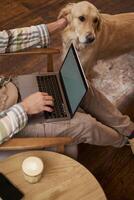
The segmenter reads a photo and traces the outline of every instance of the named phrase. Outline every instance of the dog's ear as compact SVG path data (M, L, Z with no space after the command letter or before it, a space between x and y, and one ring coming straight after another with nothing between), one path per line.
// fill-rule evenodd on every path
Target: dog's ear
M99 10L98 17L97 30L99 31L100 30L102 21L100 12Z
M69 22L69 15L71 12L71 10L73 6L75 3L70 3L66 5L60 12L57 19L59 19L63 17L63 18L66 17Z

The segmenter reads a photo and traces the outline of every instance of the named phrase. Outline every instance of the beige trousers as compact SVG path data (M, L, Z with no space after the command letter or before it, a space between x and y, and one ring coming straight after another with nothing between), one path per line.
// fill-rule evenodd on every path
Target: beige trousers
M98 91L90 84L89 90L88 91L81 104L81 108L85 111L85 113L77 112L74 117L70 120L58 122L48 123L38 124L40 123L33 123L30 119L28 124L21 132L16 135L18 137L37 137L66 136L70 136L74 138L75 144L82 143L87 143L97 145L104 145L102 146L110 145L116 147L122 147L127 141L127 136L134 130L134 126L133 122L131 122L129 117L121 114L118 110L103 94ZM67 148L67 154L72 155L76 158L77 149L72 146L68 152Z
M24 137L28 137L33 136L38 137L42 136L46 137L55 136L71 136L76 140L74 140L76 144L81 143L86 143L105 146L108 145L119 147L123 146L127 142L127 137L134 129L134 124L128 116L122 115L116 107L101 93L90 84L88 91L81 104L81 108L85 111L85 113L77 112L74 117L70 120L58 122L40 124L36 124L31 122L27 126L18 136Z

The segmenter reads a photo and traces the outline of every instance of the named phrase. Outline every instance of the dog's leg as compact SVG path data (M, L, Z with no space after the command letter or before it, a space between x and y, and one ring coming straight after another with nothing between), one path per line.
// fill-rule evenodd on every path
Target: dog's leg
M93 70L95 63L96 65L97 55L97 51L94 47L94 49L85 49L87 48L83 49L79 52L78 53L78 54L80 58L81 63L87 77L91 79L92 78L96 77L97 75L97 74L94 70L94 68Z

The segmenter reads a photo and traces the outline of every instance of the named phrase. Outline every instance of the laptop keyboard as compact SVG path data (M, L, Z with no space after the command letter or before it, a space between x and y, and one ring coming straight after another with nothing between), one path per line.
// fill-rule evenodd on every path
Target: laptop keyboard
M63 102L60 90L57 79L56 75L51 75L47 76L37 76L37 80L39 88L39 91L42 92L46 92L51 96L53 96L54 100L54 110L53 112L49 112L45 111L44 113L44 117L47 119L56 118L62 118L67 116L67 115L64 109Z

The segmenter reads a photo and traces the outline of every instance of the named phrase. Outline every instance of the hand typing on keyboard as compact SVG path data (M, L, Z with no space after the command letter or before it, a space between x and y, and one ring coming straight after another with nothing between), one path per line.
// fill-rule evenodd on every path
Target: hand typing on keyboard
M46 119L57 118L61 118L65 116L67 116L66 112L65 112L63 104L63 100L61 94L58 82L56 76L57 75L51 75L47 76L37 76L37 79L40 92L48 92L49 95L53 96L54 100L53 101L54 103L53 112L52 112L45 110L44 115L44 116ZM50 105L49 105L50 107L52 106Z
M24 99L21 103L28 115L29 114L35 114L39 113L43 111L51 112L53 111L54 101L52 96L48 95L48 93L42 92L39 92L35 93Z

